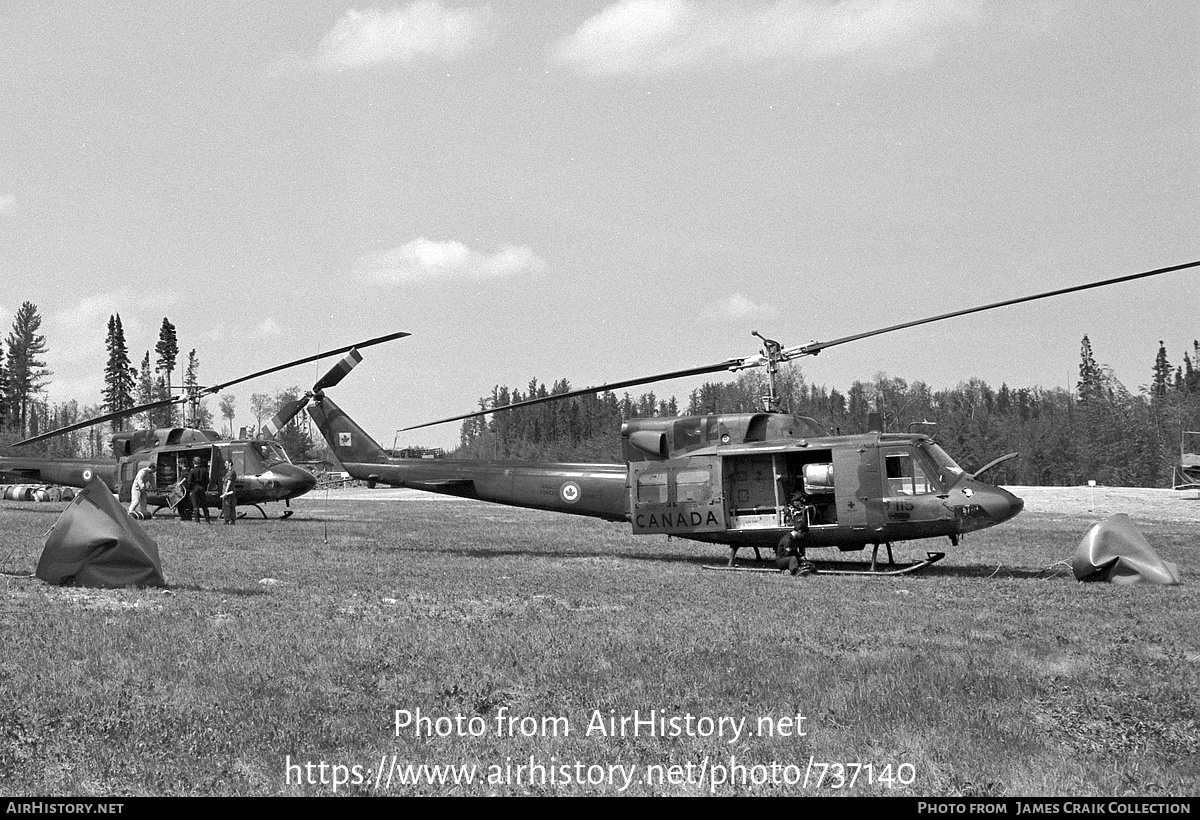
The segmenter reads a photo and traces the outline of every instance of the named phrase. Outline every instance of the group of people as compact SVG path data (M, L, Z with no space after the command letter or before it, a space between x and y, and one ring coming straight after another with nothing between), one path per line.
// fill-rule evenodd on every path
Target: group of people
M205 522L212 523L206 496L210 477L206 462L198 456L192 460L190 472L175 485L172 497L177 499L174 506L182 519L190 519L199 523L202 512ZM155 474L151 463L143 462L131 486L131 501L128 511L132 517L140 519L148 518L147 505L147 496L155 487ZM222 477L220 498L222 511L221 517L224 524L235 525L237 515L236 474L232 459L227 459Z

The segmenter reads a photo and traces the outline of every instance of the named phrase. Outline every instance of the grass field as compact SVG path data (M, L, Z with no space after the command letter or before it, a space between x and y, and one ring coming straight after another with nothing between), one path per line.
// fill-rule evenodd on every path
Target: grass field
M454 500L316 494L298 501L290 521L247 519L232 528L155 519L146 527L158 541L169 589L108 591L50 587L30 576L62 504L3 503L0 543L0 793L15 795L601 794L1091 795L1186 796L1200 794L1200 633L1195 558L1200 502L1170 493L1075 490L1027 495L1027 511L1007 525L971 536L955 549L944 541L898 545L897 559L910 560L932 548L950 554L922 576L872 579L705 572L702 564L724 562L724 550L661 537L633 537L626 526ZM1113 512L1128 512L1163 558L1180 566L1184 587L1121 586L1076 583L1066 563L1089 524Z

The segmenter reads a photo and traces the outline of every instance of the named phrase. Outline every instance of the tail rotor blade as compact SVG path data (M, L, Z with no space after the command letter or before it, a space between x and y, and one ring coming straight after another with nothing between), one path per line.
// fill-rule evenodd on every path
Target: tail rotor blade
M273 439L283 427L292 421L309 402L311 398L307 395L301 398L291 401L282 406L277 414L261 428L261 433L264 438Z
M335 364L313 387L313 392L318 393L323 390L337 385L363 358L357 349L351 349L349 353Z

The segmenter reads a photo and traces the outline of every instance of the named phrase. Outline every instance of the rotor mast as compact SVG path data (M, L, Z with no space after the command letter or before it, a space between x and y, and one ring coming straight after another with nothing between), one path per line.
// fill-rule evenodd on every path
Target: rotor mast
M768 394L761 397L764 410L770 413L782 413L777 381L779 370L779 364L782 359L782 346L779 342L767 338L756 331L752 331L752 335L760 339L763 343L763 353L767 370L768 388Z

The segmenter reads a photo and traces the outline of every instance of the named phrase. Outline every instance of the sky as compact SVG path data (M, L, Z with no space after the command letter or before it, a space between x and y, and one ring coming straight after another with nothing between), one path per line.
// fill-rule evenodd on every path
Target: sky
M108 316L120 314L134 365L154 346L164 316L176 326L182 357L196 349L202 383L219 383L296 358L401 330L413 336L364 351L364 362L329 394L384 445L454 446L457 423L396 437L396 429L472 410L495 386L564 379L579 388L756 354L756 330L791 347L996 301L1200 259L1199 6L1193 2L910 0L635 0L540 3L419 1L359 6L313 0L181 3L67 1L0 6L0 329L26 300L38 305L48 345L49 400L100 403ZM809 382L843 390L882 373L944 389L976 377L993 385L1074 387L1082 336L1130 390L1148 383L1160 339L1175 366L1200 335L1198 268L1133 283L947 321L832 348L800 363ZM332 361L233 386L238 425L250 424L249 395L311 385ZM680 397L716 375L634 389Z

